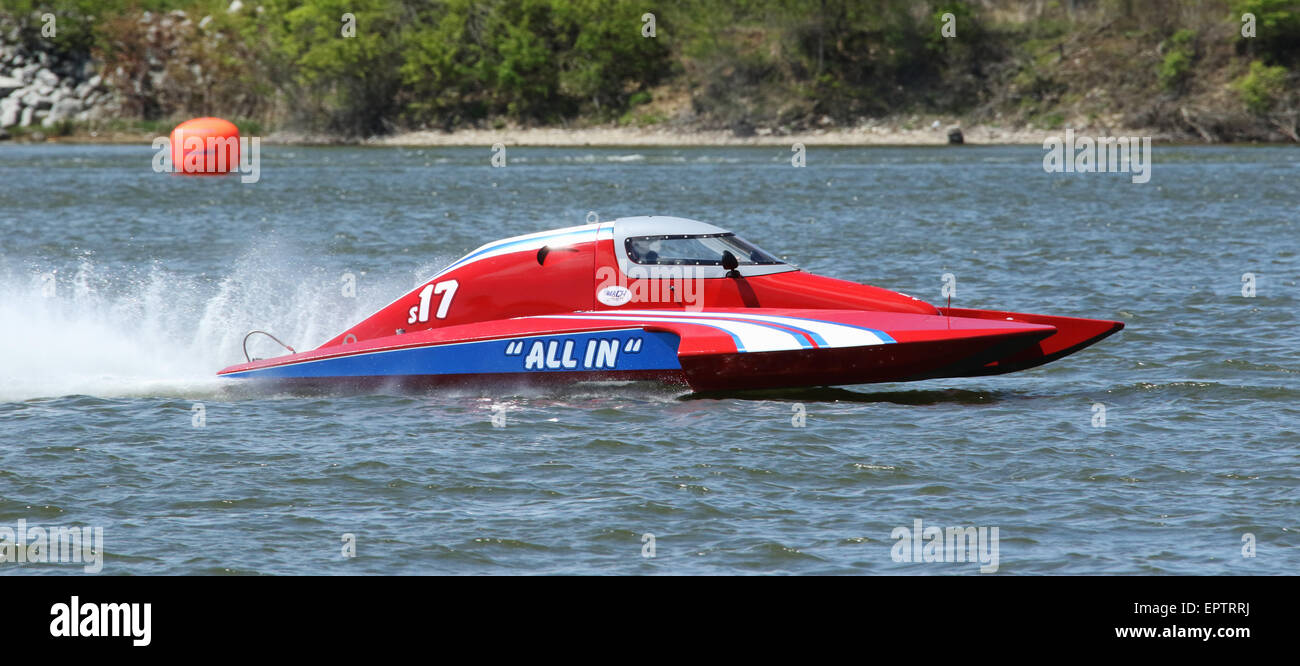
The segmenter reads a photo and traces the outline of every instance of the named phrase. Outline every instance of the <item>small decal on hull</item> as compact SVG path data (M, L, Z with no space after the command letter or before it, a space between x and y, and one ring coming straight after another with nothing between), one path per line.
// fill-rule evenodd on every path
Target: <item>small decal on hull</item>
M601 288L597 292L597 300L606 306L615 307L624 305L631 301L633 295L631 290L627 287L614 285Z

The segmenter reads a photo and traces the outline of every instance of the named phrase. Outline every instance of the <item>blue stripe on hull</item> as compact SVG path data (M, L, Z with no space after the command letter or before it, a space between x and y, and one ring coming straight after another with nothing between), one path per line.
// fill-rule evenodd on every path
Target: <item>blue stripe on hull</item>
M671 333L631 329L625 330L521 337L478 342L456 343L367 353L302 362L229 374L228 377L261 378L405 377L427 375L452 375L581 372L605 373L622 371L673 370L680 369L677 353L679 337Z

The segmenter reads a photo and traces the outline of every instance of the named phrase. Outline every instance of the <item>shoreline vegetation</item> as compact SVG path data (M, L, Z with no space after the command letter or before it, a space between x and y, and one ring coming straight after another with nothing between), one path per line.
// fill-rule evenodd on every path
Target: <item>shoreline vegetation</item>
M958 128L967 144L1039 144L1070 129L1093 136L1146 136L1163 143L1300 143L1300 0L752 0L683 0L657 10L617 0L9 0L0 17L0 140L137 144L165 134L182 119L207 115L224 117L268 143L430 146L929 145L949 144L948 131Z

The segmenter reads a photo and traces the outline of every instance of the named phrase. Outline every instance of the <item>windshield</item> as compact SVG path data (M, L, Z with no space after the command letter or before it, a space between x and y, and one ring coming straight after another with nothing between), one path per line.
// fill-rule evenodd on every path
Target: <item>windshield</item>
M757 247L731 233L703 235L673 235L630 237L625 240L627 255L634 263L656 265L722 265L723 251L730 251L738 261L739 265L773 265L783 263Z

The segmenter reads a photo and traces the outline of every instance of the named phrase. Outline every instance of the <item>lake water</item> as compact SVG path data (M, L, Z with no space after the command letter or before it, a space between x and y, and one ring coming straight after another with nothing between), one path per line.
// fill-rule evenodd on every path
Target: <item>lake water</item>
M786 148L511 148L507 168L491 168L489 148L263 147L260 182L154 174L150 146L0 145L0 526L102 526L106 574L725 573L977 574L979 564L895 562L896 527L998 527L998 574L1295 574L1300 564L1300 335L1296 328L1300 240L1300 148L1157 146L1150 183L1134 185L1126 174L1045 174L1040 147L809 148L806 168L793 168ZM642 214L676 214L725 226L810 271L883 286L939 303L944 272L958 280L953 305L1123 320L1126 330L1063 361L1008 376L698 398L671 387L594 384L555 389L326 396L252 395L213 375L239 359L243 333L264 327L300 349L319 344L474 247L501 237L583 223L590 210L603 219ZM0 574L80 573L79 564L9 564ZM505 406L506 428L492 427L493 405ZM343 557L344 534L355 535L356 558ZM1255 296L1242 296L1245 273L1255 275ZM355 277L355 299L344 295L345 273ZM791 421L802 405L806 427Z

